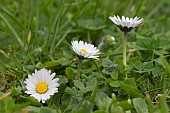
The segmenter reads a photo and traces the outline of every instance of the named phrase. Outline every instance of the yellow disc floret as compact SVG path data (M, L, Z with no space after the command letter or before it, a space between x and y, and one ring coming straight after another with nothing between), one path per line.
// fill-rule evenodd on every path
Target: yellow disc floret
M80 52L84 53L82 54L87 54L88 53L86 49L80 49Z
M39 82L36 86L36 91L41 94L45 93L45 91L46 93L48 89L48 85L44 82Z

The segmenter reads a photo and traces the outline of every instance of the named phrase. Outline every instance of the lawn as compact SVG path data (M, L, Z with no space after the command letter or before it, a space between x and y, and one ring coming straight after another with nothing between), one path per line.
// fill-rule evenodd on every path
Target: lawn
M0 0L0 113L169 113L170 103L170 12L170 0Z

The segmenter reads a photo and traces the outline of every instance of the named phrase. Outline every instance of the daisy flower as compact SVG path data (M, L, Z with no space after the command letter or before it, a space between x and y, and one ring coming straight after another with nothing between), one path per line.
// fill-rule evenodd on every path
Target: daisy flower
M27 79L23 82L26 84L26 89L28 89L24 92L28 94L29 94L33 97L37 99L39 102L42 101L42 103L45 103L46 100L50 98L51 95L54 95L54 93L58 92L58 87L60 86L58 82L59 80L59 78L57 78L53 79L55 75L55 73L51 73L50 69L49 71L45 69L40 69L42 70L35 70L35 73L29 74Z
M120 29L121 31L125 32L129 32L133 29L132 28L138 27L142 22L143 24L143 18L140 19L140 17L131 18L122 16L122 20L119 16L112 16L114 17L110 16L109 19L113 21Z
M73 41L71 42L72 46L71 47L74 52L79 56L81 56L85 58L99 59L98 60L100 59L98 58L99 56L98 57L99 52L99 50L95 47L93 46L95 45L89 44L80 40L79 42L77 41Z

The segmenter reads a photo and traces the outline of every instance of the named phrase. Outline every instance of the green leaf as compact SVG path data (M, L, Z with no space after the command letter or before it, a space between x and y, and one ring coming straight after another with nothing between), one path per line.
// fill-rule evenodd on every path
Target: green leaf
M74 80L74 85L78 88L83 92L84 92L85 88L84 83L79 80Z
M76 74L73 68L69 67L67 69L66 67L65 73L68 79L74 79Z
M105 74L110 75L113 71L114 70L118 67L113 66L111 67L105 68L101 71Z
M75 87L69 88L71 87L67 87L65 90L65 92L72 95L72 96L76 96L77 92Z
M95 102L99 110L103 110L107 112L106 113L108 112L111 102L112 104L112 99L108 97L105 93L101 92L99 93L97 93L95 100Z
M41 107L39 111L39 113L56 113L57 111L53 109L51 109L47 107Z
M169 54L169 52L164 50L154 50L154 52L156 55L160 55Z
M159 67L156 67L152 69L152 73L154 77L158 77L159 75L163 75L164 73L164 69Z
M21 110L24 112L26 112L30 111L32 113L38 113L39 111L39 107L31 106L26 106L28 107L24 107L26 108Z
M50 62L45 62L44 65L46 67L52 67L60 65L60 62L58 61L48 61Z
M35 71L35 66L33 65L27 65L23 67L23 71L27 72L27 74L31 73Z
M121 86L121 82L119 81L112 81L111 83L110 81L110 86L115 87L120 87Z
M133 101L134 106L137 112L138 113L148 113L148 107L144 99L140 98L134 98Z
M133 97L141 97L142 99L143 96L141 92L139 91L133 78L127 78L122 82L121 87L125 92L126 92Z
M102 65L104 66L102 67L111 67L113 64L114 63L110 60L109 60L108 56L107 58L103 59Z
M43 51L41 47L38 47L34 49L34 52L42 52Z
M38 62L36 65L36 68L40 69L44 68L44 66L42 62Z
M69 94L65 93L64 93L61 99L61 104L62 108L61 106L62 113L63 113L63 111L67 113L71 113L71 110L74 110L76 108L73 106L77 104L77 100Z
M28 103L29 101L31 105L36 106L38 107L42 105L38 100L33 97L29 96L28 97L22 96L21 95L21 99L26 100Z
M100 110L96 110L92 113L108 113L108 112L102 109Z
M81 74L81 78L87 80L88 80L88 78L85 74Z
M67 83L68 81L68 79L66 78L60 78L58 82L60 85L63 84Z
M74 113L91 113L93 111L93 107L94 105L88 101L84 100L81 105L78 109L79 110L75 110Z
M54 104L53 103L50 107L51 109L55 109L56 111L56 113L61 113L61 111L59 107L58 107Z
M135 68L139 71L135 71L139 73L147 72L151 71L152 68L154 68L153 62L142 62L139 61L135 62L135 66L134 64Z
M169 113L169 109L168 104L166 98L163 94L159 94L159 101L161 113Z
M111 78L115 80L117 80L118 76L118 71L117 70L113 70L111 74Z
M118 102L118 106L122 106L120 107L123 108L124 111L130 110L134 109L133 104L132 106L131 100L124 100L126 101L122 101Z

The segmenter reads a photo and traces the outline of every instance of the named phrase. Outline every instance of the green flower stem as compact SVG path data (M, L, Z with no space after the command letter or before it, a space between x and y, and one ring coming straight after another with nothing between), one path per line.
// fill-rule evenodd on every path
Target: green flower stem
M80 77L80 70L82 62L83 59L82 59L78 57L78 66L76 79L79 79Z
M92 60L96 67L99 73L101 78L106 79L102 74L102 73L95 61L92 59Z
M92 60L96 67L99 73L101 74L101 72L98 66L94 60L92 58Z
M126 55L127 41L127 32L124 32L123 46L123 63L125 67L125 71L126 69ZM126 77L127 79L127 75L126 73Z
M127 40L127 33L124 33L123 46L123 63L126 67L126 52Z
M169 64L163 55L162 54L160 58L162 63L164 67L167 72L167 73L166 72L163 76L163 94L159 94L158 97L159 97L160 107L161 113L169 113L168 110L169 112L168 104L167 106L166 100L167 100L165 96L167 95L167 87L166 82L167 78L167 74L168 72L170 75L170 65Z
M161 61L163 65L164 66L166 71L170 74L170 66L167 61L163 55L161 55L160 59L161 57ZM167 91L167 87L166 82L167 78L167 74L166 72L163 76L163 94L166 95Z

